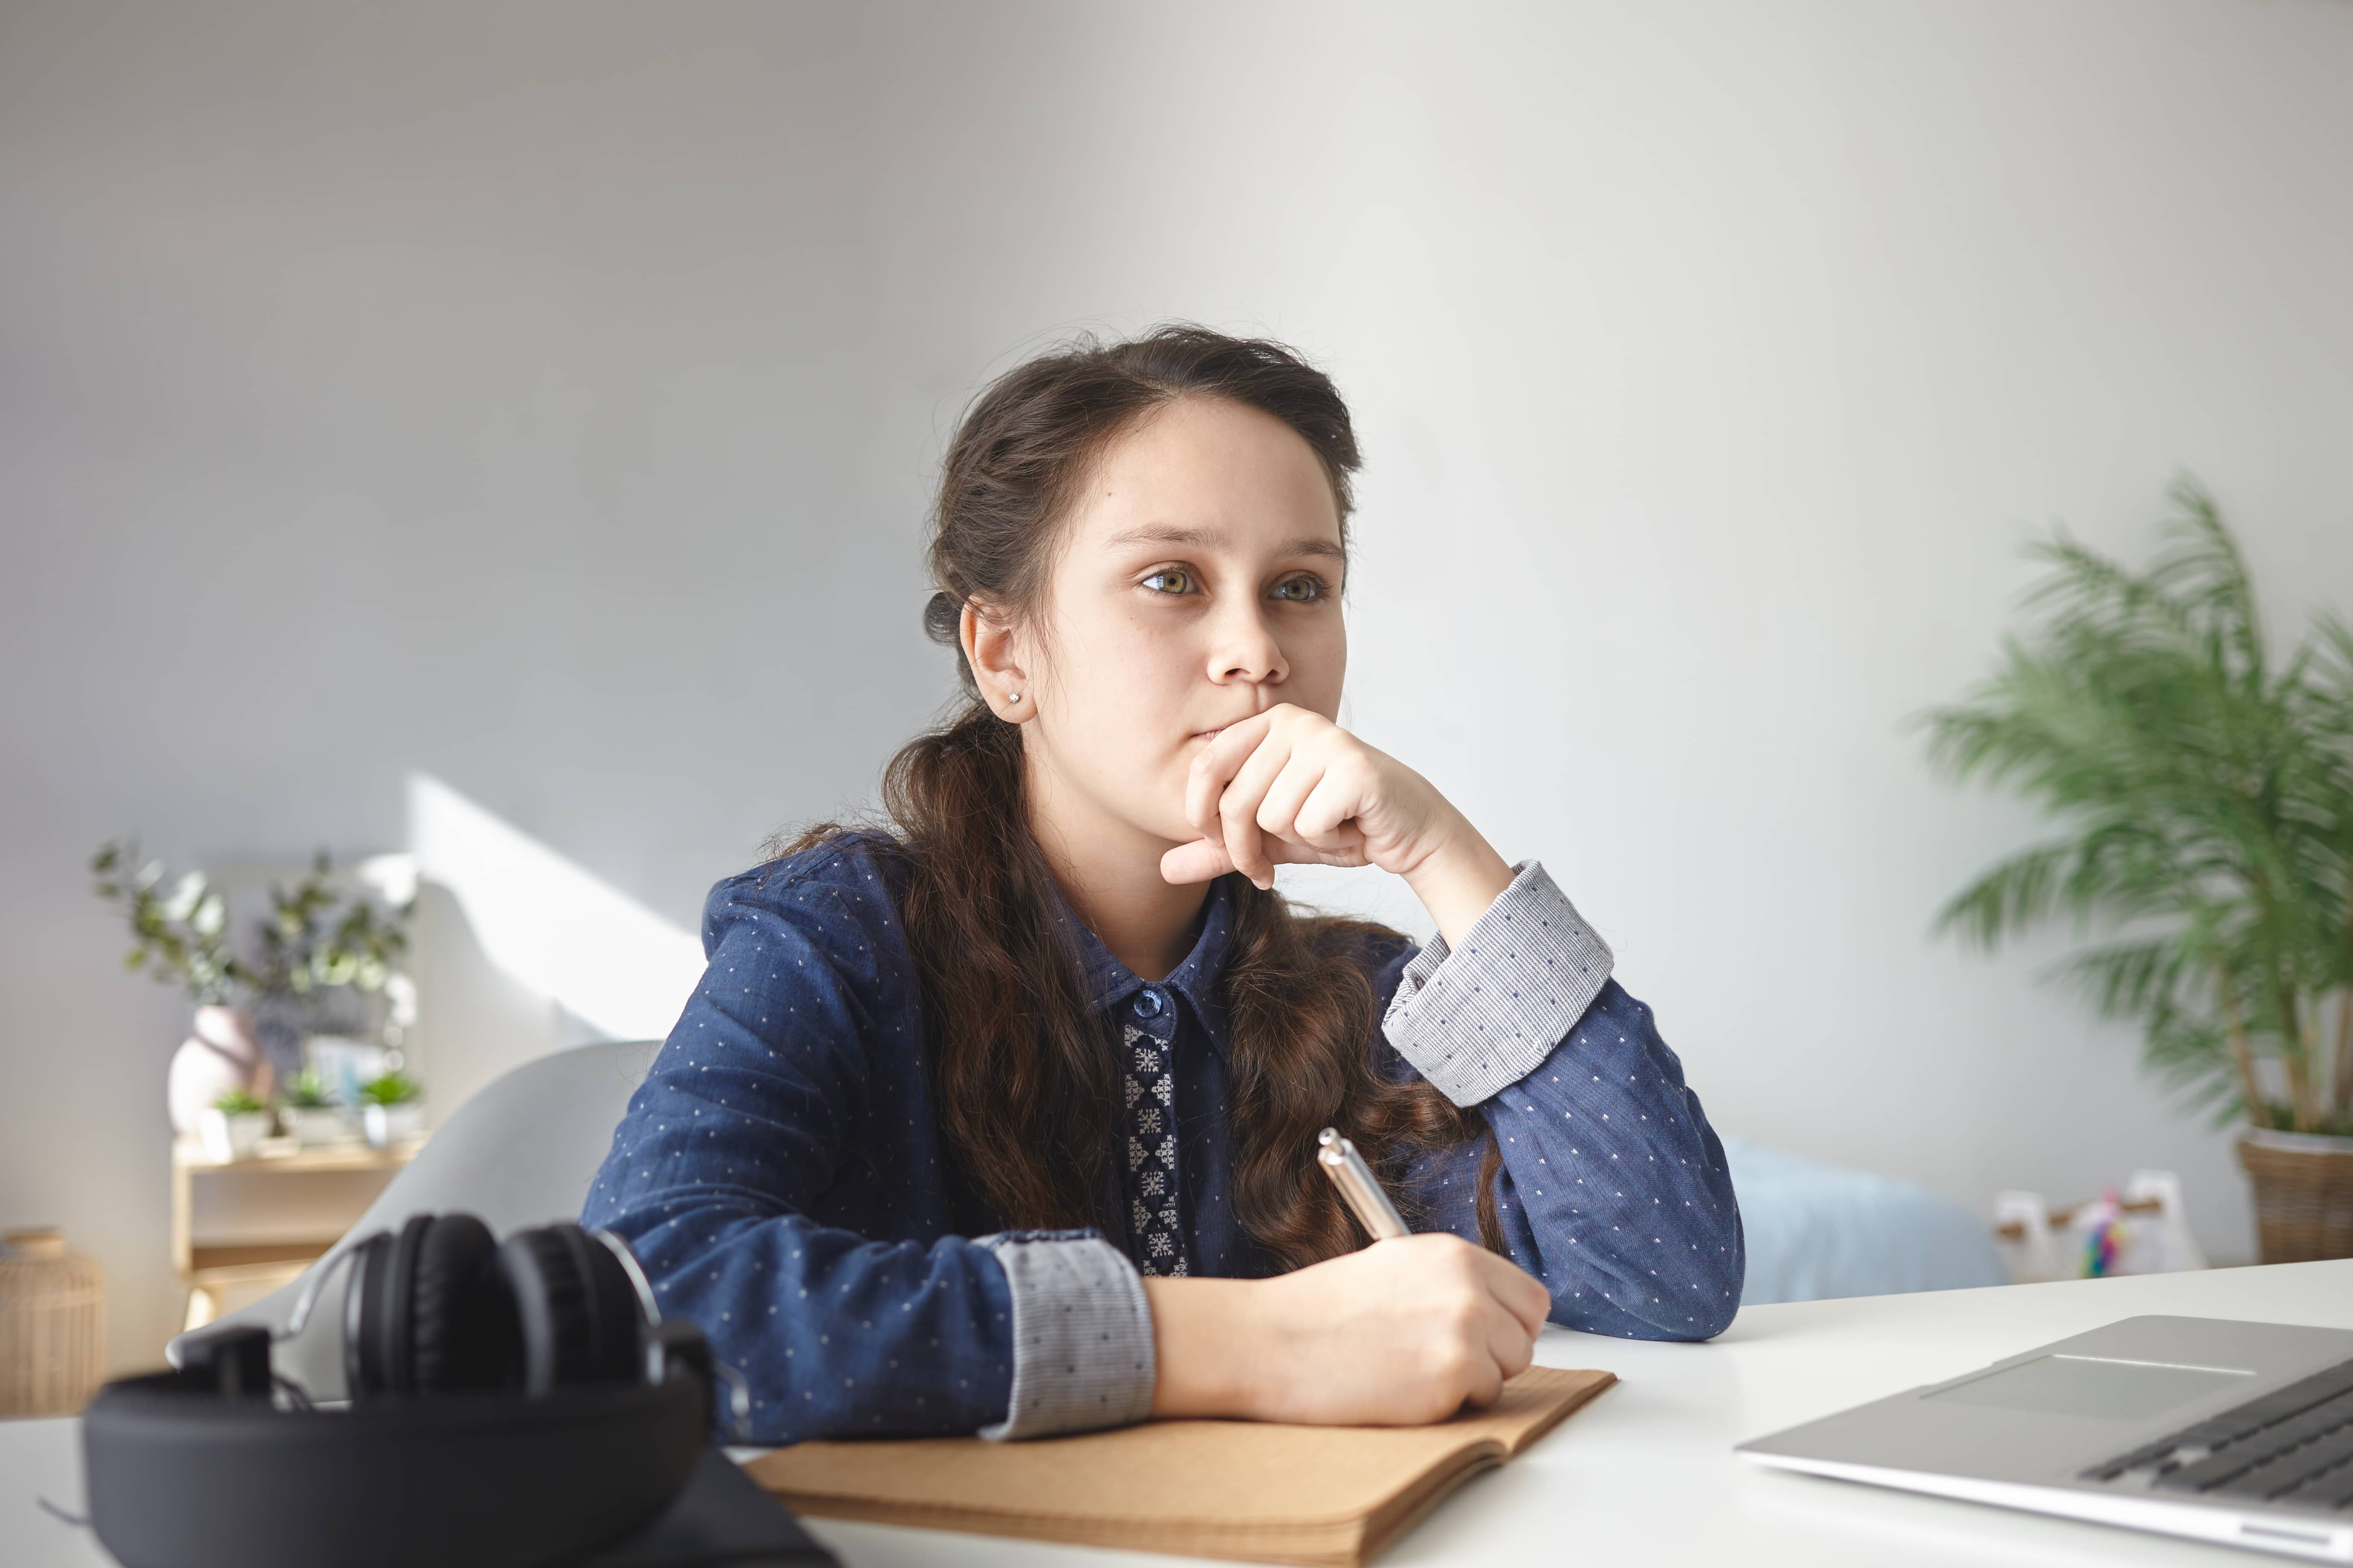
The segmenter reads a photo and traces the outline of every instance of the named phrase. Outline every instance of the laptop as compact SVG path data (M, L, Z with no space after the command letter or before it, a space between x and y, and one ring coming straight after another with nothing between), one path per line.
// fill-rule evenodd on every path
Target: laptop
M2328 1562L2353 1563L2353 1331L2180 1317L2140 1316L2040 1347L1951 1381L1909 1391L1742 1445L1737 1452L1761 1465Z

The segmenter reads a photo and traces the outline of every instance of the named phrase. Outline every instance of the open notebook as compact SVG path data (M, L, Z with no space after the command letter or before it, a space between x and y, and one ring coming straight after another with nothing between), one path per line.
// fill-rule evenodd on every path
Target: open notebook
M1319 1427L1218 1420L1165 1421L1067 1437L999 1444L971 1437L806 1443L765 1453L745 1464L748 1473L798 1513L1182 1554L1288 1563L1352 1565L1368 1563L1472 1473L1506 1462L1616 1380L1610 1373L1536 1367L1511 1381L1495 1406L1420 1427Z

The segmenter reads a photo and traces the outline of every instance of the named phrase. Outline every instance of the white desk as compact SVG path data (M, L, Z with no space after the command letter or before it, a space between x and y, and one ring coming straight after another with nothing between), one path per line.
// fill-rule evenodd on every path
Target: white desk
M1734 1443L1910 1387L1945 1379L2049 1341L2143 1312L2200 1315L2353 1328L2353 1260L2190 1274L1760 1307L1746 1310L1718 1341L1697 1346L1636 1343L1548 1330L1537 1355L1546 1364L1609 1368L1624 1380L1508 1468L1475 1479L1382 1559L1383 1568L1493 1563L1888 1564L2261 1563L2279 1558L1753 1468L1731 1455ZM38 1510L37 1496L79 1511L79 1436L71 1420L0 1423L0 1559L11 1568L79 1568L109 1561L89 1537ZM1029 1564L1164 1566L1173 1559L815 1520L810 1525L851 1568L1010 1568Z

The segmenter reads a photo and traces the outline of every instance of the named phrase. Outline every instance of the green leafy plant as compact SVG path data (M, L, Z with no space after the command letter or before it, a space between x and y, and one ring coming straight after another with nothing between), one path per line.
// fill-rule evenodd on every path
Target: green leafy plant
M217 1097L213 1103L213 1108L227 1115L241 1115L266 1111L269 1108L257 1098L241 1089L232 1089Z
M422 1098L422 1086L413 1077L396 1071L385 1073L361 1085L359 1092L365 1102L390 1107L414 1103Z
M261 989L304 994L316 988L348 986L371 994L382 990L406 950L407 904L386 911L363 895L345 900L332 884L332 860L322 849L315 858L311 871L291 888L273 887L271 914L261 922L258 973Z
M2006 639L1993 674L1957 703L1925 715L1931 761L1952 778L2007 785L2061 820L2062 835L1994 865L1946 904L1937 925L1987 948L2066 916L2091 942L2055 967L2105 1015L2141 1025L2147 1065L2192 1103L2268 1128L2353 1133L2353 627L2326 614L2284 661L2272 656L2243 558L2211 498L2188 479L2176 483L2165 551L2137 574L2059 531L2032 549L2052 569L2026 601L2033 624Z
M279 1095L280 1104L290 1110L321 1110L332 1108L332 1102L326 1092L324 1083L316 1072L305 1070L292 1075L284 1081Z
M150 973L161 982L180 984L199 1005L226 1003L253 984L253 974L230 950L226 903L201 872L191 872L172 881L169 891L159 891L169 877L162 860L142 861L136 836L108 842L90 862L97 894L121 908L130 926L133 944L122 962L127 972Z
M183 984L198 1003L243 1003L269 995L307 995L315 991L345 987L366 994L383 991L406 955L411 903L385 907L363 892L337 889L329 856L321 850L305 876L290 887L272 886L270 913L260 921L252 951L241 956L232 946L226 901L200 870L173 879L162 860L142 860L138 838L134 835L103 844L90 862L98 896L123 910L134 941L124 967Z

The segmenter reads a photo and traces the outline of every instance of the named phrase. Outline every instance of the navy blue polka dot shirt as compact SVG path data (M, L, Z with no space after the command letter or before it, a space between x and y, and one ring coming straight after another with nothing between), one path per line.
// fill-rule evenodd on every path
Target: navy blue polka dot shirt
M1103 1231L1006 1232L946 1152L925 1067L920 984L900 928L890 857L854 837L758 868L717 885L704 911L708 971L629 1105L582 1215L630 1244L667 1313L693 1320L750 1387L754 1440L963 1432L1018 1438L1134 1421L1148 1415L1154 1375L1151 1322L1120 1203ZM1744 1259L1739 1215L1720 1144L1646 1008L1609 979L1610 952L1537 865L1527 864L1457 950L1394 940L1358 955L1386 1009L1369 1050L1390 1077L1418 1074L1486 1119L1502 1152L1498 1210L1510 1256L1550 1289L1556 1323L1639 1339L1702 1339L1722 1331L1738 1306ZM1068 912L1087 985L1112 1042L1140 1028L1166 1049L1173 1089L1182 1248L1194 1275L1262 1277L1276 1267L1232 1219L1222 977L1230 941L1230 893L1215 885L1192 952L1164 982L1139 980ZM1475 1238L1478 1141L1417 1158L1398 1198L1418 1225Z

